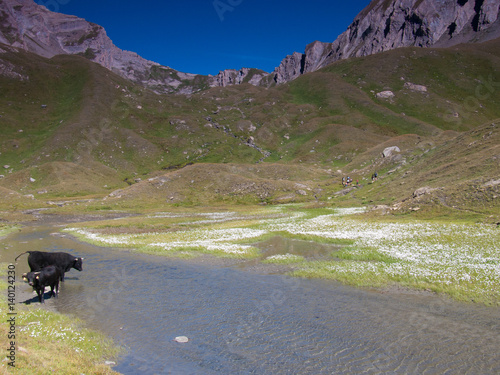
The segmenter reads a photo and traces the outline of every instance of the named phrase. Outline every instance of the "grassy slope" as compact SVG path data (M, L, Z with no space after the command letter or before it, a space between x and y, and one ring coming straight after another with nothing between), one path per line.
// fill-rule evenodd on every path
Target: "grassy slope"
M279 201L280 196L286 199L327 199L342 187L338 183L342 175L349 174L366 184L375 169L385 182L337 199L360 203L394 203L408 198L416 188L423 186L442 187L453 185L453 176L460 175L460 183L470 187L472 180L494 180L500 178L496 154L497 127L488 127L500 114L498 84L499 40L480 45L459 46L452 49L401 49L363 58L341 61L284 85L269 89L246 85L210 89L191 96L159 96L131 84L85 59L72 56L59 56L49 60L19 52L0 54L0 59L10 62L30 80L21 81L1 76L0 124L5 135L0 142L1 164L6 165L0 185L24 194L33 194L39 199L101 196L122 188L116 196L128 197L127 202L145 195L163 202L182 203ZM281 181L274 176L248 173L250 166L264 159L263 170L302 171L293 182ZM146 187L149 177L179 180L172 192ZM456 200L464 207L471 204L470 199L457 198L461 190L455 187L452 200L446 192L438 201L452 206ZM398 146L402 151L398 158L382 158L381 153L388 146ZM389 89L396 95L390 100L377 98L375 93ZM427 86L427 92L418 92L405 87L406 82ZM188 167L181 173L179 168L189 163L211 163L207 168ZM240 171L231 170L224 163L241 164ZM303 182L308 188L298 189L294 184ZM465 142L468 138L475 139L474 147ZM465 170L459 160L468 159ZM309 193L304 196L296 191L305 189ZM206 181L199 184L190 181Z

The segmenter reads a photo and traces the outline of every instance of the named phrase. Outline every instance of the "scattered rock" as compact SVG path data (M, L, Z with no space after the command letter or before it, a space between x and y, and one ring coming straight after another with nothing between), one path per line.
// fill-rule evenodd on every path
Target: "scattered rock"
M307 185L299 183L295 183L295 187L298 188L307 190L311 190Z
M383 152L382 153L383 157L386 158L392 156L394 152L400 152L400 149L396 146L391 146L393 147L389 147L385 148Z
M500 185L500 179L498 180L492 180L484 184L483 187L491 187L495 186Z
M349 193L355 189L357 189L353 186L349 187L348 187L334 193L334 195L339 196L343 196Z
M392 91L386 90L388 91L383 91L376 94L376 97L380 99L392 99L395 95Z
M414 191L414 192L412 195L413 198L417 198L424 195L428 194L438 189L434 188L426 187L422 187L418 189Z
M407 81L404 85L405 88L413 91L422 92L422 93L427 92L427 87L423 85L419 85L408 82Z

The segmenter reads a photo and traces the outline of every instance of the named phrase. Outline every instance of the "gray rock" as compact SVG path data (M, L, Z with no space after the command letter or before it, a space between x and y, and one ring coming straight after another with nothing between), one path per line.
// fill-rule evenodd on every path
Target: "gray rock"
M401 47L415 46L420 47L446 47L461 43L486 41L500 36L499 5L497 0L472 1L458 2L454 0L374 0L357 15L347 30L332 42L314 42L306 46L304 53L295 52L284 58L276 69L270 73L247 68L223 70L216 76L205 76L200 80L197 74L184 73L145 59L133 52L122 50L115 46L102 27L78 17L53 12L31 0L2 0L0 4L2 23L0 30L0 42L8 46L23 49L49 58L59 54L79 54L130 80L142 84L159 93L175 93L189 94L207 86L213 87L241 84L247 82L254 85L280 84L292 80L305 73L315 71L335 61L351 57L364 56ZM5 65L0 68L0 74L27 81L27 75L14 69L10 66ZM203 83L198 88L195 80Z
M395 95L392 91L386 90L387 91L383 91L376 94L376 97L380 99L392 99Z
M412 195L413 198L417 198L430 193L438 189L434 188L426 187L422 187L418 189L414 191L414 192Z
M491 180L483 185L483 187L493 187L499 185L500 185L500 179L498 180Z
M410 90L424 93L427 92L427 87L423 85L419 85L408 82L407 81L404 85L405 88Z
M304 54L295 53L286 57L272 74L276 76L276 82L280 83L290 79L296 78L298 71L302 74L315 71L338 60L354 57L365 56L397 48L414 46L419 47L447 47L462 43L486 41L500 36L499 5L497 0L485 0L478 10L474 8L477 1L468 1L462 6L455 0L436 1L432 0L374 0L357 15L347 30L331 43L327 42L314 42L306 46Z
M383 150L382 154L384 158L387 158L391 156L396 152L400 153L400 149L396 146L391 146L393 147L388 147Z

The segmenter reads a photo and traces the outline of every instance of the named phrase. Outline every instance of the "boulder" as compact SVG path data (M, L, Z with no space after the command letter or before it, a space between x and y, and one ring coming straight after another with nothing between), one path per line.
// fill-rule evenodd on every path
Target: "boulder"
M387 158L391 156L396 152L398 152L399 154L400 150L399 147L395 146L393 146L385 148L382 154L384 158Z
M417 198L430 193L438 189L435 188L427 187L422 187L418 189L414 191L414 192L412 195L413 198Z
M380 99L392 99L395 95L392 91L386 90L387 91L383 91L376 94L376 97Z
M427 87L423 85L419 85L408 82L407 81L404 85L405 88L410 90L424 93L427 92Z

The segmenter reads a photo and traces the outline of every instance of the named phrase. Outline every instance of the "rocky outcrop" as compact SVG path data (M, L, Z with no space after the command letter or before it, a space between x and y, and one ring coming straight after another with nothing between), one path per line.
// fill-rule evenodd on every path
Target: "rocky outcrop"
M248 68L243 68L239 70L229 69L221 71L213 78L212 82L212 86L220 86L225 87L231 85L239 84L248 83L255 85L259 85L264 77L268 76L268 73L261 70Z
M286 57L276 69L274 72L274 81L278 84L288 82L295 79L299 76L304 72L303 60L305 55L295 52L295 53Z
M354 20L347 30L331 43L316 41L306 46L304 53L295 52L285 57L280 64L271 74L275 83L279 84L293 80L302 74L315 71L338 60L369 55L402 47L446 47L462 43L486 41L500 36L499 0L446 0L442 1L426 0L373 0ZM421 89L422 87L413 86L409 89Z
M145 59L133 52L122 50L115 46L102 27L78 17L52 12L30 0L0 0L0 42L9 46L22 49L49 58L55 55L62 54L80 55L103 66L108 69L130 80L144 85L162 93L178 92L187 94L206 86L209 78L200 79L198 75L179 72L173 69Z
M390 99L394 98L395 94L391 91L389 90L385 90L387 91L378 92L376 95L377 98L382 99Z
M0 42L9 46L25 50L49 58L55 55L64 54L81 55L130 80L150 88L159 93L175 93L188 94L208 87L225 86L246 83L260 85L269 74L261 70L249 68L243 68L239 70L225 70L214 76L205 76L181 72L145 59L133 52L122 50L115 46L102 27L78 17L52 12L30 0L0 0ZM6 66L1 68L4 73L14 74L11 68Z
M414 84L410 82L405 82L404 87L404 88L409 89L409 90L423 93L427 92L427 87L423 85L420 85Z
M373 0L363 11L359 13L347 30L343 33L332 43L315 42L308 45L303 54L295 53L285 58L272 74L278 84L291 79L295 79L298 75L317 70L337 60L369 55L401 47L415 46L420 47L446 47L462 43L486 41L500 36L500 27L499 14L500 0L445 0L441 1L429 0Z
M1 54L6 52L6 50L0 48L0 76L2 76L14 79L21 81L27 81L29 80L29 76L22 71L22 67L15 66L15 65L8 61L4 61L1 57Z
M295 79L305 73L315 71L337 60L368 55L397 48L410 46L425 47L437 46L444 47L466 42L477 42L500 37L499 0L373 0L354 20L347 30L331 43L316 41L306 46L304 53L296 52L284 58L276 69L270 74L256 69L225 70L214 76L204 76L180 72L145 59L132 52L121 50L114 45L102 27L77 17L52 12L30 0L0 0L0 43L32 52L49 58L57 54L74 54L83 56L128 79L146 86L160 93L179 93L188 94L209 87L249 83L255 85L281 84ZM14 74L9 66L4 71Z
M387 158L393 155L395 154L393 153L397 153L401 152L399 148L400 147L394 146L390 146L392 147L388 147L383 150L382 154L384 158Z

